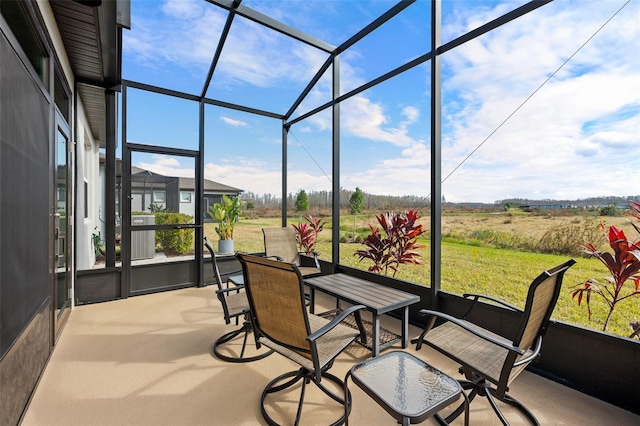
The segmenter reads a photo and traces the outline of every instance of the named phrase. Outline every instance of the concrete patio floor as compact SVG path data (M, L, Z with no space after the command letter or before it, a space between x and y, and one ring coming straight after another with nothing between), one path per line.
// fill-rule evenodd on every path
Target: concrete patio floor
M260 410L260 397L263 389L270 380L280 374L298 368L295 364L277 354L252 363L230 364L212 356L212 341L237 326L224 324L221 307L212 287L177 290L74 308L21 423L26 426L49 425L265 425ZM524 372L511 386L511 393L528 407L543 425L639 425L640 417L629 412L528 372ZM396 421L350 381L354 407L349 419L351 425L397 425ZM301 424L314 425L328 424L339 415L339 408L311 390L315 386L309 386ZM337 360L330 372L342 378L353 364L369 357L370 351L354 343ZM412 345L407 350L456 378L460 378L456 365L425 346L419 353ZM485 400L477 399L471 404L470 425L494 425L500 423ZM284 424L290 424L295 416L295 394L273 408ZM526 420L506 406L504 412L511 424L527 424ZM399 320L386 316L382 325L392 330L399 328ZM330 310L333 303L328 297L319 297L319 303ZM416 336L420 330L412 325L409 336ZM452 424L464 424L461 417ZM437 424L432 418L424 424Z

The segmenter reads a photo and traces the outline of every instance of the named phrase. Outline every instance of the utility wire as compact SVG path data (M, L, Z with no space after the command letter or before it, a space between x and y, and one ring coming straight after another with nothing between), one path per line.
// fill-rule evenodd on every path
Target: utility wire
M330 182L332 182L332 180L316 160L306 148L299 140L291 130L292 129L289 129L289 133L296 141L299 144L309 157L316 165L329 181Z
M441 181L443 183L457 170L477 151L512 117L547 83L578 53L606 26L607 26L612 19L617 16L622 9L628 5L631 0L629 0L619 8L608 20L604 22L598 30L593 34L571 55L543 82L510 114L477 146Z
M621 10L629 4L631 0L628 0L606 21L573 53L554 71L517 107L483 140L449 173L442 179L441 183L443 183L452 175L499 130L539 91L571 60L603 29L619 14ZM314 163L329 181L332 182L332 180L316 160L289 128L289 133L296 141Z

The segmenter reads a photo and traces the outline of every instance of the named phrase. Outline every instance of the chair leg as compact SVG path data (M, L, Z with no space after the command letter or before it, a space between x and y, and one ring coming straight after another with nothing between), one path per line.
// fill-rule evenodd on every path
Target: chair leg
M347 393L346 399L337 395L321 383L313 380L313 373L305 368L300 368L299 370L288 372L277 377L268 383L261 396L261 410L263 417L269 425L276 426L280 424L269 416L265 407L265 399L270 394L276 393L291 387L302 379L302 385L294 425L298 425L302 414L306 386L309 382L313 382L320 390L338 403L347 407L345 413L333 423L329 426L338 426L343 424L350 411L351 405L350 393ZM339 378L327 372L322 372L322 378L333 382L338 385L338 388L344 388L344 382Z
M261 354L249 357L244 357L244 353L246 348L247 340L249 334L252 330L250 322L245 322L241 328L230 332L223 335L216 340L213 345L213 352L216 357L227 362L239 363L252 362L262 359L274 352L269 350ZM234 339L244 332L242 348L239 357L233 357L224 354L219 351L219 346L228 342Z
M432 329L435 324L436 318L435 316L431 316L428 321L427 325L426 326L418 337L411 340L411 344L416 344L416 350L420 350L422 346L423 343L427 343L428 342L424 339L427 333Z
M501 422L504 426L509 426L508 422L499 408L491 392L490 391L485 394L485 395L494 411L499 418Z
M458 380L463 390L464 401L451 413L444 419L444 423L439 424L449 424L458 417L464 412L465 412L468 422L468 413L469 405L474 398L478 395L480 395L479 388L477 384L473 382L465 380ZM464 390L470 390L468 395L464 393ZM436 419L439 417L437 415Z
M490 399L496 398L499 400L516 408L530 420L533 425L539 426L540 424L537 419L531 411L519 401L508 394L507 394L502 398L497 398L495 395L495 388L489 388L490 395L488 395Z
M486 397L493 410L496 414L504 426L510 425L499 407L496 400L506 403L513 406L518 409L531 421L533 425L541 426L531 411L527 409L524 405L514 398L507 394L501 398L496 395L496 389L487 381L481 378L476 378L478 379L473 381L465 380L458 380L463 390L470 390L468 395L466 404L468 409L468 404L477 396ZM438 422L441 424L446 424L450 423L454 420L463 412L465 412L465 402L464 402L444 419L444 423Z

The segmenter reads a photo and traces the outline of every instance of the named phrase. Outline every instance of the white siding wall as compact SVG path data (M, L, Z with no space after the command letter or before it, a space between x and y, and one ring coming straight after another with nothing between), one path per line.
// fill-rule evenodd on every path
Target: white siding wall
M180 203L179 212L193 217L195 221L195 195L194 191L180 191ZM189 202L183 201L183 194L189 194Z
M77 164L77 174L72 181L72 185L78 184L74 189L76 200L77 211L70 211L74 216L76 239L77 260L76 269L82 269L91 268L95 262L95 258L91 238L94 228L100 224L98 216L100 209L100 198L102 189L100 185L98 147L98 143L92 139L90 130L85 131L88 127L87 120L82 103L78 100L77 121L78 128L74 129L74 122L69 123L72 129L72 134L77 135L75 155L72 161ZM75 78L54 17L49 1L43 0L36 0L51 38L62 69L68 85L73 93ZM85 195L84 183L86 179L88 186L88 216L85 220L85 209L84 205ZM75 238L72 234L68 238Z

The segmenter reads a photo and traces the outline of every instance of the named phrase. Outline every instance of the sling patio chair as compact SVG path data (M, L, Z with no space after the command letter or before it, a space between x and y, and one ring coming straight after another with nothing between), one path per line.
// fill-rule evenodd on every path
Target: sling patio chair
M421 314L430 316L426 327L417 339L417 351L424 342L460 365L460 372L464 375L466 380L459 380L464 390L469 390L469 402L477 395L486 397L503 425L509 424L497 404L496 399L517 408L534 424L539 424L533 413L508 393L510 383L524 370L526 366L539 357L543 338L549 324L549 320L558 298L564 274L576 261L572 259L542 273L531 283L523 310L489 296L474 294L464 294L464 298L470 300L470 306L461 319L436 311L428 310L420 310ZM507 338L491 332L467 320L480 299L486 299L498 305L520 314L521 318L515 335ZM445 419L449 423L462 412L463 408L461 405ZM443 324L433 328L437 319L444 320Z
M321 273L319 262L317 257L317 253L310 255L298 251L295 230L291 227L280 227L278 228L263 228L265 256L269 258L274 258L281 261L297 265L300 272L304 277L309 277L313 275Z
M213 345L213 351L216 357L225 361L232 362L250 362L262 359L271 354L274 351L268 351L257 354L257 355L245 356L245 352L248 338L252 331L251 324L246 315L249 306L246 294L244 290L244 279L242 273L242 269L226 272L227 279L224 287L217 261L217 255L205 236L204 238L204 244L210 253L213 270L213 276L218 289L215 294L221 303L224 315L225 323L229 325L234 318L237 326L239 322L239 317L243 316L244 322L240 328L224 334L217 339ZM227 355L234 353L229 350L220 351L222 345L233 340L243 334L243 340L239 355Z
M271 425L282 423L292 423L288 419L276 421L273 417L273 411L277 411L280 417L286 416L284 406L292 386L299 382L301 387L294 424L299 424L302 416L306 385L312 382L325 394L338 404L341 416L331 425L338 425L344 422L344 404L350 409L350 393L344 391L344 382L336 376L328 372L338 355L354 341L360 332L340 323L344 318L353 313L359 315L364 306L356 305L345 310L331 321L311 314L306 310L302 276L298 267L294 264L251 255L236 254L242 265L250 307L249 314L258 344L268 347L299 365L299 369L282 374L268 383L261 395L261 412L266 422ZM309 418L306 423L315 424L314 420ZM330 409L327 405L322 404L322 410Z

